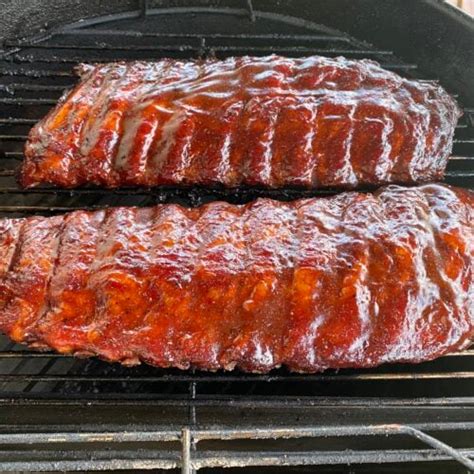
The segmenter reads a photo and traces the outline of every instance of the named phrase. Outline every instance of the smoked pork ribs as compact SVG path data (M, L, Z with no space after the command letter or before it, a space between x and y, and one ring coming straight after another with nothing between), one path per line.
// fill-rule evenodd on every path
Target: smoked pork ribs
M437 83L405 79L369 60L353 60L315 56L294 59L277 56L228 58L224 60L160 60L156 62L140 62L81 65L78 69L80 82L51 112L32 129L27 142L19 181L23 186L52 185L70 188L88 184L107 187L177 185L259 186L273 188L292 186L308 188L354 188L360 185L425 182L442 178L452 146L453 135L460 111L454 99Z
M96 356L130 365L142 361L159 367L196 368L209 370L238 368L253 372L266 372L281 365L295 371L315 372L330 368L375 366L385 362L421 362L467 346L474 336L474 194L470 191L435 184L409 188L391 185L373 194L347 192L333 197L303 199L285 203L263 198L244 206L215 202L194 209L167 204L149 208L116 208L91 212L77 211L65 215L0 220L0 329L15 341L67 353Z

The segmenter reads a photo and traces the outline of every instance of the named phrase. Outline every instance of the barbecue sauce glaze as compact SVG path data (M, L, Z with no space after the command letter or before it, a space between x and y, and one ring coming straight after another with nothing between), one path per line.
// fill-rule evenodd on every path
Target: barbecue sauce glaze
M330 368L375 366L385 362L421 362L467 346L474 335L474 193L436 184L413 188L390 186L374 194L350 192L327 198L304 199L286 203L263 198L242 207L218 201L194 209L165 204L150 208L117 208L91 212L82 211L46 218L7 219L0 221L0 329L16 341L71 354L92 355L130 365L142 361L159 367L196 368L209 370L238 368L250 372L266 372L283 364L292 371L315 372Z
M354 188L360 185L424 182L442 178L452 146L453 134L460 111L453 99L435 82L408 80L382 68L373 61L322 57L290 58L269 56L230 58L223 60L162 60L152 63L140 62L82 65L79 70L82 81L30 132L19 182L26 187L46 184L69 187L91 184L107 187L177 185L261 186L271 188L290 186L309 188Z

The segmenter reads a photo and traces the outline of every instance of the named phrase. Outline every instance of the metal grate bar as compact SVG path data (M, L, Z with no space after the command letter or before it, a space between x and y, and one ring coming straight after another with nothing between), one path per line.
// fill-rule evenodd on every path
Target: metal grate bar
M101 397L87 398L88 405L96 407L109 406L111 401L118 406L147 406L156 404L158 398L161 404L189 407L190 403L194 406L214 407L267 408L278 409L276 408L329 407L367 407L376 408L381 406L386 407L433 407L437 408L442 407L466 408L474 405L474 397L399 398L361 397L355 397L351 398L336 396L330 398L310 395L302 396L289 396L276 395L270 399L266 396L253 396L237 397L229 395L197 395L190 401L188 394L161 397L156 393L137 393L132 400L124 393L118 392L109 397ZM4 396L0 399L0 403L7 404L11 406L36 406L41 407L45 405L75 407L84 405L84 399L67 398L65 394L55 394L54 398L45 398L23 396L19 398L9 398ZM451 430L457 430L459 423L445 422L442 426L449 425ZM16 430L16 425L1 424L3 430ZM58 430L65 429L63 424Z
M335 55L362 58L372 57L379 58L379 54L376 52L354 50L334 49L328 49L300 46L286 47L288 46L275 46L271 45L265 46L242 47L238 46L224 46L180 45L162 45L158 48L151 47L131 48L122 47L108 50L112 52L118 51L139 52L155 51L166 52L175 52L179 53L188 52L205 56L211 56L215 53L242 54L250 55L254 53L271 54L294 54L314 55L312 54L331 56ZM138 59L130 55L115 55L111 58L107 58L103 56L99 58L90 58L86 55L80 56L68 56L62 57L49 55L45 57L37 57L29 55L15 55L14 60L19 63L29 63L33 62L37 63L54 64L75 64L87 61L103 62L110 61L129 61L134 60L151 61L158 60L156 55L145 56L141 55ZM398 70L413 70L418 67L413 64L386 64L382 64L385 69ZM106 52L107 48L103 48L102 52ZM381 53L382 57L387 54ZM97 48L90 49L97 51Z
M447 454L439 453L433 450L421 449L413 452L409 450L395 450L385 451L382 460L379 451L344 452L324 452L316 454L306 453L266 453L244 452L238 453L222 451L217 452L207 452L203 455L198 453L190 464L185 464L159 453L153 453L140 451L140 460L136 459L137 451L129 452L129 459L94 459L41 461L27 462L16 461L0 463L3 472L30 472L33 468L34 472L55 471L91 471L114 470L175 469L181 467L181 473L190 474L195 470L207 467L278 466L325 465L339 465L428 461L443 461L453 459ZM474 454L474 450L457 450L458 455L467 459ZM105 453L89 452L89 456L94 458Z
M19 141L25 141L28 137L28 135L22 134L10 134L12 135L6 134L0 134L0 140Z
M308 427L281 427L253 429L221 429L193 430L193 436L196 441L213 440L272 439L280 438L285 439L311 437L335 437L358 436L390 435L407 434L412 435L421 431L442 431L456 429L469 430L474 429L474 422L452 423L445 424L433 422L433 423L414 424L409 426L397 424L369 425L347 425Z
M37 78L48 77L76 77L73 71L66 70L41 70L29 68L28 69L22 68L15 69L1 68L0 66L0 76L20 76Z
M207 439L262 439L299 437L355 436L362 436L403 434L411 436L451 457L469 469L474 471L474 461L470 460L467 456L454 449L446 444L414 427L402 425L380 425L376 426L353 426L321 427L313 429L299 430L298 428L269 430L265 429L258 431L217 430L200 433L200 432L193 433L193 438L197 441ZM311 464L315 464L312 459Z
M225 39L251 41L263 39L265 40L272 39L289 40L293 42L302 41L315 41L322 40L332 42L341 42L352 43L351 39L345 36L317 34L283 34L279 33L257 34L243 34L205 33L200 34L192 33L172 33L144 32L133 30L122 29L118 30L114 29L101 29L82 27L69 31L67 30L55 32L54 36L58 36L62 37L71 36L75 38L78 36L128 36L144 38L172 38L181 39L194 38L199 39L203 38L220 40ZM28 47L50 47L51 43L43 43L21 40L6 40L4 46L21 48ZM46 40L50 39L52 35L49 35Z
M138 0L139 8L139 17L143 18L147 16L148 14L148 9L149 7L148 2L149 4L148 0Z
M0 91L4 91L12 94L17 91L31 91L40 92L47 91L45 92L54 91L62 91L67 88L67 86L61 85L55 85L51 84L45 85L38 84L18 83L10 83L12 84L0 85Z
M432 449L420 449L416 450L384 450L382 458L379 450L350 451L331 451L315 454L311 453L285 452L256 453L251 451L237 453L222 451L215 452L197 453L191 464L194 469L226 467L226 468L246 466L290 466L313 465L339 465L392 463L409 462L450 460L454 457L445 452L437 452ZM456 450L456 457L467 461L460 463L466 466L471 463L469 458L474 456L474 449ZM191 472L182 469L182 473Z
M330 426L299 428L292 427L240 429L218 429L198 430L186 426L179 430L153 431L136 431L131 433L115 432L71 433L18 433L0 434L0 443L5 445L20 444L33 445L45 442L59 444L67 443L86 444L92 443L159 442L181 441L181 460L176 459L174 467L180 466L182 474L190 474L192 469L199 469L207 467L237 466L304 465L399 462L427 460L453 459L471 470L474 470L474 461L469 458L474 455L474 449L456 449L423 431L441 431L449 429L473 430L474 423L463 423L446 425L433 423L420 426L396 425L366 425ZM202 451L192 454L192 441L217 440L271 439L374 436L398 436L405 435L419 440L433 449L392 450L332 451L278 452L266 451L247 452L237 451ZM69 458L77 456L77 452L53 451L57 453L64 453L59 460L50 461L34 460L36 468L42 469L54 464L54 469L59 469L58 462L64 464L64 468L71 468L76 460L64 460L64 455L69 454ZM3 469L17 468L28 469L32 464L18 461L0 463ZM103 452L95 451L93 457L99 464L111 459L98 459ZM159 454L169 461L173 459L173 452L166 451ZM117 455L127 456L127 451L118 451ZM34 449L32 458L42 453ZM84 460L81 460L81 469L85 468ZM141 459L145 453L143 449Z
M76 210L97 210L102 209L108 207L103 205L83 206L70 206L72 207L64 206L22 206L0 206L0 212L10 213L11 212L28 212L26 213L35 212L66 212Z
M0 97L0 104L13 105L57 105L57 99L33 98L12 98Z
M142 432L138 431L126 432L84 432L42 433L0 433L0 445L21 444L35 444L45 442L54 444L69 443L86 443L109 442L115 442L119 443L126 442L163 442L180 441L180 436L179 431L173 430Z
M445 174L446 177L455 178L467 178L474 177L474 170L470 171L446 171Z
M351 451L328 451L315 454L306 452L273 452L266 453L258 452L208 451L196 454L191 461L188 457L184 457L182 462L168 453L153 452L149 450L122 450L118 452L110 451L88 451L87 458L84 454L74 456L67 452L54 453L65 457L66 455L84 458L79 460L56 460L48 461L40 460L31 462L13 461L0 463L3 472L12 471L20 472L25 471L29 473L33 466L35 472L42 471L108 470L123 469L174 469L181 466L181 473L188 474L203 468L257 466L280 466L329 465L414 462L453 460L451 455L431 449L420 449L416 450L384 450L382 459L378 450ZM467 459L474 456L474 449L461 449L456 451L458 456ZM51 455L50 452L36 451L29 457ZM118 459L106 459L116 455L127 457ZM140 460L135 460L138 453Z
M20 118L12 117L7 117L3 118L0 118L0 125L5 125L3 124L12 125L31 125L36 124L38 120L36 119L27 118L19 117Z
M62 375L17 374L13 375L5 374L0 374L0 382L30 382L34 381L39 382L152 382L165 382L169 381L180 382L248 382L264 381L268 382L289 381L320 382L378 381L383 380L427 380L460 379L474 379L474 371L449 371L447 372L405 373L367 373L345 374L308 374L300 375L296 374L280 375L237 374L233 375L229 374L210 375L190 374L185 373L181 375L165 373L161 375L122 375L118 376L110 375L89 375L85 376L76 374Z
M182 451L181 460L181 470L182 474L189 474L193 471L194 467L191 462L191 453L192 441L193 441L190 429L186 427L182 429L181 436ZM196 470L200 468L196 466Z
M116 459L94 460L88 459L65 461L61 460L49 461L17 462L0 462L0 466L3 472L12 472L16 473L21 472L62 472L79 471L83 472L96 471L111 471L128 469L130 470L173 469L179 466L178 462L168 458L160 459L160 454L156 453L152 459L144 459L143 454L140 455L140 459L136 459L137 451L135 451L135 456L131 459Z
M48 52L51 50L83 50L88 51L103 52L108 50L113 51L145 51L176 50L181 51L185 48L200 49L203 43L199 42L194 45L185 44L175 45L171 44L167 45L136 45L106 44L102 43L94 45L88 45L84 44L80 45L56 44L26 44L25 47L29 49L44 49ZM382 50L335 48L320 48L313 46L302 46L304 45L292 46L279 45L271 46L237 46L239 45L228 46L210 45L206 42L209 48L216 51L237 50L246 49L260 51L269 51L287 49L290 51L310 51L323 53L352 54L360 54L382 56L393 56L393 52L386 50ZM32 57L36 61L42 61L42 59L36 59L28 53L15 53L12 57L17 60L24 61L31 61ZM200 37L196 37L196 39L206 40L205 36Z
M246 0L249 13L249 19L252 23L256 21L256 16L253 5L252 0Z
M24 358L60 358L69 357L68 355L62 354L46 352L22 351L2 351L0 354L0 359L15 358L13 359Z

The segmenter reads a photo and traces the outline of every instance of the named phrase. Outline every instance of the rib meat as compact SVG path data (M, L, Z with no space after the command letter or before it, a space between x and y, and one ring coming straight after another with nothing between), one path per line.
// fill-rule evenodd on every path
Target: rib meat
M453 134L460 111L454 100L437 83L409 80L383 69L373 61L313 56L293 59L276 56L230 58L223 60L162 60L154 63L138 62L79 66L80 83L42 120L32 129L27 143L20 181L25 188L42 184L74 187L89 183L108 187L174 185L223 185L227 187L250 185L269 187L295 186L352 188L356 186L431 181L442 177L451 151Z
M132 364L142 361L161 367L195 367L208 370L237 368L260 373L282 365L296 371L313 372L329 368L375 366L382 363L399 361L420 362L466 346L474 336L474 193L441 185L426 185L415 189L391 186L374 194L348 193L328 198L304 199L288 203L262 199L241 207L218 201L195 209L166 204L150 208L117 208L93 212L79 211L49 218L39 217L0 220L0 329L16 341L68 353L96 355L106 360Z

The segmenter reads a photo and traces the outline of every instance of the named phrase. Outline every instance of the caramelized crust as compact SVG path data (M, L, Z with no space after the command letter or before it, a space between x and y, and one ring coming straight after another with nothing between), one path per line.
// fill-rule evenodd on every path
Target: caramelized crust
M354 188L359 185L424 182L442 178L452 146L452 138L460 111L454 100L437 83L409 80L383 69L373 61L323 57L289 58L269 56L230 58L223 60L163 60L153 63L141 62L83 65L78 69L82 80L50 113L33 128L27 141L20 181L26 187L49 184L65 187L93 184L108 187L174 185L222 185L228 187L251 185L275 188L292 185L309 188L328 187Z
M241 206L218 202L190 209L171 204L148 208L118 208L95 212L79 211L49 218L8 219L0 221L0 329L15 341L72 354L92 355L130 365L141 361L161 367L196 368L209 370L238 368L253 372L265 372L282 364L295 371L312 372L341 367L368 367L394 361L421 362L467 346L474 334L474 193L441 185L427 185L416 188L388 187L374 194L348 193L328 198L305 199L287 203L263 199Z

